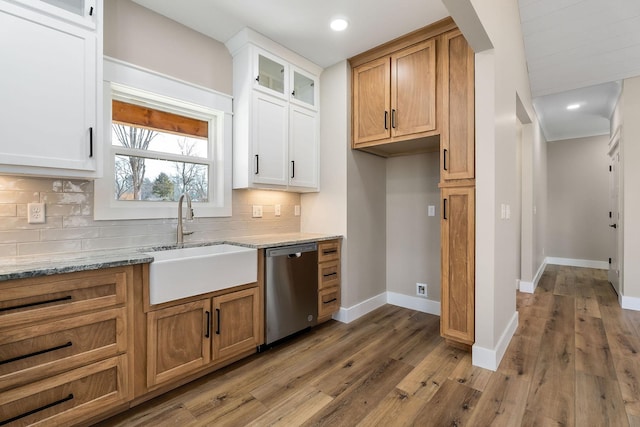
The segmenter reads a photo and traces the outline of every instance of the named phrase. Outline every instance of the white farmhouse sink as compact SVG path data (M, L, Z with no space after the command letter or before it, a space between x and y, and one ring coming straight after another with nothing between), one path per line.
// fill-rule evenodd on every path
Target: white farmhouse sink
M248 283L257 282L257 249L226 244L216 245L173 249L148 252L154 259L149 268L149 276L150 304L157 304L219 290Z

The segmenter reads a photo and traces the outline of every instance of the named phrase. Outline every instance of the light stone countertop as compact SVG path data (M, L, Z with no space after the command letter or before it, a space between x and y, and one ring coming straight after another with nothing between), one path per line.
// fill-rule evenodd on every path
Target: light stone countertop
M32 256L22 256L8 257L0 259L0 281L58 274L81 271L95 270L104 268L149 263L153 261L152 251L175 248L175 245L159 246L139 248L118 249ZM186 243L184 247L200 246L224 243L231 244L259 249L342 238L340 235L332 235L301 233L287 233L239 237L227 239L220 241Z

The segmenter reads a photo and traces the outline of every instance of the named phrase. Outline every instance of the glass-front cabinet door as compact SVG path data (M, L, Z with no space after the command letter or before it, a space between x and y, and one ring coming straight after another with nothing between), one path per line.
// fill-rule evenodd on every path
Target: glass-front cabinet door
M291 74L292 86L291 97L291 101L308 107L317 108L317 86L316 77L300 69L294 68Z
M288 84L287 80L288 72L288 67L285 61L262 50L256 48L255 73L255 87L259 89L264 90L268 93L281 97L285 97L288 90Z
M40 0L34 4L29 2L29 6L35 6L46 12L75 23L95 29L95 19L97 4L96 0ZM19 0L25 3L25 0Z

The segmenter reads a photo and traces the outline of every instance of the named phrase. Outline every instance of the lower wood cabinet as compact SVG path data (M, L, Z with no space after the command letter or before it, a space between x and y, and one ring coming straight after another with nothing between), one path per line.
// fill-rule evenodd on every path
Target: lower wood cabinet
M323 241L318 243L318 322L323 322L331 319L333 314L340 309L341 301L340 293L341 277L341 255L341 241L337 239L333 240Z
M256 349L260 343L260 300L258 287L249 288L151 311L147 312L147 385L149 389L186 377L208 367Z
M442 202L441 239L441 334L450 344L469 347L474 343L475 267L475 186L449 187L441 188Z

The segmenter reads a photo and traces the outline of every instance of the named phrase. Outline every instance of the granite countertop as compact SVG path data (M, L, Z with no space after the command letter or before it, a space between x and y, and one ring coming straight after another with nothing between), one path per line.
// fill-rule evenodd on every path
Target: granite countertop
M58 274L81 271L85 271L111 267L149 263L153 261L152 251L175 248L175 244L148 248L132 248L46 255L30 256L17 256L0 259L0 281ZM186 243L185 247L201 246L221 243L234 244L258 249L342 238L338 235L311 234L307 233L286 233L233 238L222 241Z

